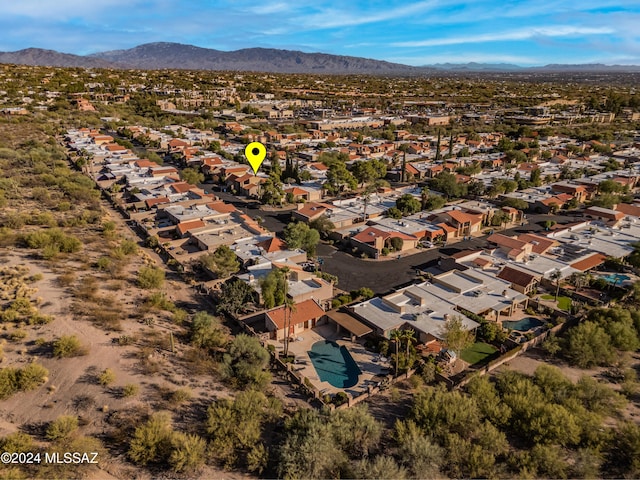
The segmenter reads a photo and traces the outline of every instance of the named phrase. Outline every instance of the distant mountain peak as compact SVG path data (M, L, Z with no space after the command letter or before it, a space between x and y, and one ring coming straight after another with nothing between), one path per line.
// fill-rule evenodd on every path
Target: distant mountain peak
M460 64L444 63L429 66L417 67L367 58L258 47L229 51L223 51L173 42L151 42L128 49L100 52L85 56L62 53L56 51L37 48L29 48L13 52L0 52L0 63L45 66L96 68L170 69L234 71L249 71L279 73L367 74L386 75L417 75L441 72L459 73L540 72L640 72L640 67L620 65L609 66L600 64L576 65L553 64L540 67L525 67L504 63L482 63L472 62Z

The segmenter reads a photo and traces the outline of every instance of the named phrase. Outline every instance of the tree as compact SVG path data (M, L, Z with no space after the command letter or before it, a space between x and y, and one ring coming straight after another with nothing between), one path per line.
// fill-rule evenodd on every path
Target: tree
M303 249L311 256L315 255L316 247L320 240L320 236L317 230L310 228L307 224L300 222L290 222L285 228L283 232L283 237L288 249Z
M446 199L463 197L467 192L467 186L458 182L455 175L447 172L442 172L435 177L429 180L429 186L434 190L443 193Z
M519 210L524 210L528 209L529 205L527 202L521 199L513 198L507 198L503 203L504 206L515 208Z
M227 335L223 328L219 319L201 310L194 317L191 326L191 343L198 347L213 351L222 347L227 343Z
M491 217L490 224L493 226L500 226L505 225L510 222L511 218L510 213L509 215L506 211L499 210Z
M234 317L238 312L242 311L244 306L256 302L257 293L248 283L236 278L232 278L222 284L218 301L218 310Z
M447 348L452 350L458 355L464 350L473 344L475 339L473 333L465 327L461 316L455 315L445 322L445 324L441 332L441 336Z
M402 336L403 335L401 330L392 330L390 333L390 339L394 342L395 350L395 369L396 377L399 373L399 346L401 342Z
M278 417L282 409L281 403L274 398L269 398L261 392L253 390L247 390L237 394L234 399L225 398L214 401L207 410L206 430L211 440L212 453L228 467L232 466L236 461L246 456L255 456L255 447L262 445L259 441L263 424ZM257 469L260 465L254 465L253 469ZM256 458L259 464L261 459Z
M270 378L269 372L265 370L269 361L269 354L267 350L262 347L258 338L244 334L239 334L234 339L229 346L228 353L224 355L222 369L223 376L231 381L231 383L237 387L247 389L254 388L261 389L269 382Z
M329 233L335 229L335 225L331 221L324 213L320 217L310 222L309 225L312 229L314 229L318 231L321 237L326 237Z
M596 365L605 365L610 364L615 355L610 338L602 327L591 321L586 321L571 329L567 335L566 344L566 356L572 363L577 365L582 368L589 368Z
M152 266L144 266L139 270L138 275L137 282L140 287L146 289L156 289L161 288L164 282L165 276L164 270L158 267Z
M436 195L430 195L425 201L422 205L422 209L428 211L436 210L442 208L446 204L446 200L442 196Z
M284 356L288 358L289 348L289 343L291 324L291 320L292 312L295 308L294 304L293 299L288 296L288 283L290 271L289 267L285 267L281 269L281 271L284 278L284 289L283 293L284 297L285 313L285 326L284 349Z
M240 264L235 253L226 245L221 245L212 253L206 254L198 258L197 260L202 267L207 269L217 276L217 278L225 278L239 270Z
M374 159L373 160L359 161L354 164L351 171L357 181L363 185L375 182L377 180L385 177L387 168L385 163L382 160Z
M623 186L619 183L612 180L602 180L598 185L598 192L603 193L609 194L622 192Z
M562 273L559 269L555 269L549 276L549 278L555 282L556 286L555 296L555 300L557 303L559 293L560 285L560 281L562 277Z
M532 171L530 175L530 180L529 180L533 186L540 186L542 182L541 181L541 169L537 168L533 170Z
M396 200L396 207L405 215L410 215L419 212L421 209L421 204L419 200L410 194L405 194Z
M347 169L345 164L341 162L335 162L328 166L327 175L327 180L325 184L325 187L329 193L333 195L342 193L346 191L354 190L357 186L357 181L351 172Z
M186 168L180 171L180 178L184 181L190 184L195 185L201 184L204 180L204 174L193 168Z
M287 288L284 273L281 269L275 268L260 281L261 295L264 306L268 309L284 304L286 295L284 293Z
M270 175L270 177L262 184L261 189L261 194L260 201L264 204L273 206L282 204L282 199L284 195L281 182L275 178L275 175Z

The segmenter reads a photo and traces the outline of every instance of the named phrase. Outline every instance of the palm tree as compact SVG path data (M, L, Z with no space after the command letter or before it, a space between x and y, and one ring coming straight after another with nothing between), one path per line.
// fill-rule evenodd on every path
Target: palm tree
M394 341L395 347L395 373L397 377L399 370L399 346L400 342L403 337L403 334L401 330L394 330L390 332L390 339Z
M405 361L408 368L409 362L410 346L414 338L414 333L415 333L413 329L409 329L402 331L402 337L406 343L406 357Z
M551 273L549 277L551 280L555 281L556 285L555 300L557 303L559 293L560 285L560 279L562 275L561 270L557 269Z
M290 330L291 316L294 306L293 299L288 296L288 280L290 271L288 267L284 267L281 269L284 279L283 286L285 314L285 327L284 350L284 356L287 357L288 353Z

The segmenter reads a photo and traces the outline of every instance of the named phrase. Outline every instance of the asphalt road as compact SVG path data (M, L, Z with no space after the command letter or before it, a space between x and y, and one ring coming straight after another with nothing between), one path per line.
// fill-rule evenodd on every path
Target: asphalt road
M486 244L483 238L470 240L453 243L440 249L433 248L419 253L398 259L392 256L387 260L365 260L340 250L330 245L322 244L318 246L318 257L323 260L322 271L338 276L338 288L347 291L355 290L366 286L378 294L382 294L388 292L397 287L410 282L416 278L416 268L440 256L449 255L461 250L468 249L482 248Z
M412 255L398 259L392 256L387 260L366 260L338 249L330 245L321 243L318 247L317 256L323 260L322 270L339 278L338 288L347 291L357 290L362 287L368 287L378 294L383 294L412 281L416 278L416 268L441 256L451 255L461 250L482 248L486 246L485 236L456 242L439 249L434 248ZM255 201L247 201L230 193L215 191L216 195L226 202L231 203L252 218L261 217L266 228L271 231L280 234L290 220L290 211L271 212L256 208ZM527 232L541 232L545 229L541 224L547 220L553 220L560 224L582 220L570 215L527 214L526 223L503 231L497 227L494 231L511 236ZM204 184L205 191L210 192L212 185Z

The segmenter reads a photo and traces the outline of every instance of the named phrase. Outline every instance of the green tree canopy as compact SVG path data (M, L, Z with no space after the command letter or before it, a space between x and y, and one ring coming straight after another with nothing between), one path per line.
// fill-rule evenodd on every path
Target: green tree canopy
M285 228L283 232L283 237L288 249L303 249L311 256L315 255L316 247L320 240L320 236L318 231L306 224L301 222L290 222Z
M214 252L203 255L197 259L200 265L214 274L218 278L225 278L235 273L239 270L240 264L236 255L227 245L220 245Z

